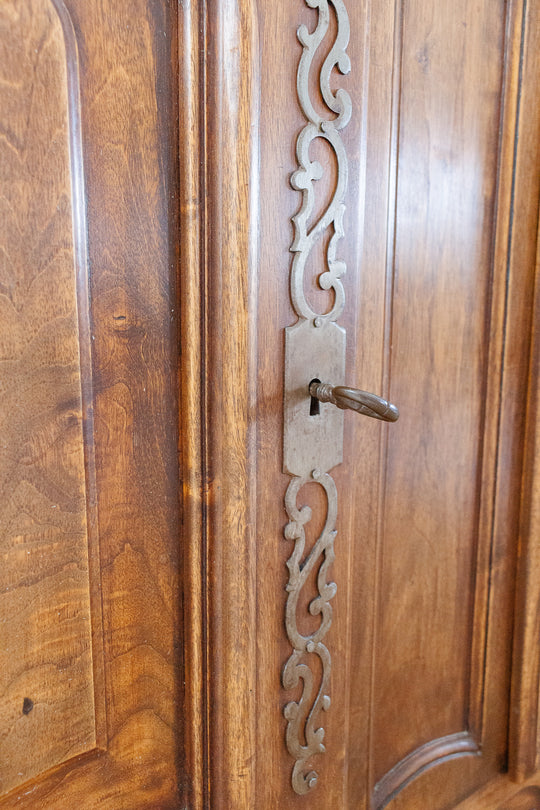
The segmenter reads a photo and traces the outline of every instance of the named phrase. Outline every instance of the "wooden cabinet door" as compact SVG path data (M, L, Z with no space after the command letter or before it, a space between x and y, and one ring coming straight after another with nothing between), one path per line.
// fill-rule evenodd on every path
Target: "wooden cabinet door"
M537 380L530 374L538 205L537 9L523 2L397 2L247 1L185 5L181 17L183 166L183 243L184 449L186 456L186 527L203 542L190 548L190 653L187 680L195 732L190 750L194 806L224 808L373 808L448 810L487 785L492 807L503 807L524 752L536 762L535 707L516 698L525 658L529 693L538 695L536 640L523 647L538 605L528 600L529 620L523 613L526 535L519 536L525 416ZM302 285L312 311L324 318L335 300L318 282L332 261L342 261L345 307L337 322L347 330L346 382L391 399L402 411L398 422L390 426L347 412L342 462L329 472L337 490L336 536L323 553L316 544L334 525L335 498L317 473L285 504L291 477L283 472L284 330L303 317L289 288L303 195L312 195L306 233L314 232L343 176L342 144L347 155L348 175L343 222L334 216L313 242ZM286 602L313 549L316 561L286 625ZM291 656L291 620L301 636L295 679L282 674ZM310 738L322 737L325 750L305 757ZM539 791L532 785L517 801L532 807ZM347 103L337 90L350 95L351 121L336 123ZM317 133L296 144L311 115ZM321 647L319 629L332 610L331 622ZM299 103L297 74L303 57L298 84L312 101ZM197 265L205 270L198 280L189 271ZM302 393L309 409L308 376Z
M0 633L1 721L0 807L213 808L384 808L532 808L537 800L538 600L537 370L539 351L534 322L539 176L538 11L526 0L380 2L223 0L219 2L2 0L1 20L0 253ZM343 462L328 471L334 484L322 487L318 475L285 504L292 477L282 471L284 333L299 317L289 290L293 242L302 193L289 179L302 166L296 143L308 120L296 92L299 61L304 47L328 12L328 27L304 80L318 115L331 123L348 93L352 117L338 129L348 168L343 220L335 216L314 247L305 271L305 296L324 318L334 299L318 282L332 244L348 271L342 277L346 305L336 322L347 331L346 381L396 401L401 419L391 427L346 413ZM294 505L311 507L299 569L334 511L327 493L336 484L336 536L300 592L294 619L306 645L298 659L303 676L292 688L282 672L293 651L285 615L299 533ZM307 156L319 163L308 230L323 214L340 182L331 139L316 136ZM322 681L324 710L313 713L311 727L326 749L305 757L307 715ZM323 642L329 658L316 654L321 605L331 619ZM297 725L290 722L307 680L312 679ZM341 55L321 93L326 58ZM178 438L181 452L183 515L179 520ZM179 257L181 313L178 319L176 277ZM533 777L521 793L511 779Z
M181 759L181 634L179 576L175 305L175 113L172 54L176 52L174 21L167 2L76 2L57 0L2 0L0 7L0 804L1 808L178 808Z

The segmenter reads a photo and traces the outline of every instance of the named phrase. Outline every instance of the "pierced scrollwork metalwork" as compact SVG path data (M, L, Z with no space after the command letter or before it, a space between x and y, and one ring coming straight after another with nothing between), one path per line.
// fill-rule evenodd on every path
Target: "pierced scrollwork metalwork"
M294 649L284 668L282 679L285 689L294 689L302 681L302 694L298 702L291 702L286 705L284 713L288 723L286 737L288 750L296 761L293 769L292 784L297 793L304 794L317 783L317 773L312 770L306 772L306 761L315 753L324 753L324 728L317 727L320 711L329 709L330 699L327 693L329 685L331 658L323 640L332 623L332 608L330 602L336 592L336 584L327 580L329 569L334 559L334 545L337 504L336 486L331 476L316 469L309 478L294 476L286 493L286 507L290 520L285 530L285 537L295 543L293 552L287 563L289 571L288 595L286 609L286 622L289 639ZM311 518L311 509L306 506L299 509L297 505L297 497L300 490L311 478L323 486L327 499L326 525L305 559L305 525ZM317 583L319 595L310 602L309 611L313 616L321 616L320 625L314 633L305 636L299 630L296 622L299 597L303 587L316 566L318 566ZM305 653L319 656L322 664L322 679L314 701L312 697L314 690L314 676L312 670L305 662ZM302 745L301 738L305 737L306 744Z
M349 42L350 30L348 16L342 0L305 0L307 5L319 11L318 23L313 33L309 33L305 24L298 28L298 37L303 47L297 73L297 93L302 110L308 122L297 138L296 152L299 168L291 177L291 185L303 195L301 208L293 218L295 231L291 251L295 253L291 273L291 295L294 308L299 317L309 320L317 317L319 327L325 321L336 321L344 309L344 292L341 277L346 271L345 263L336 259L337 245L343 234L344 197L348 181L348 167L347 156L340 134L351 118L352 104L349 94L342 88L333 93L330 86L330 77L335 67L343 74L350 72L350 60L345 50ZM327 270L319 278L319 284L324 290L334 289L335 303L329 313L316 313L307 302L304 290L304 274L307 261L315 244L331 225L335 229L327 249ZM308 232L308 222L313 211L315 200L314 182L323 176L323 168L319 162L310 160L309 153L312 142L318 138L326 140L330 145L337 160L337 184L329 207ZM324 62L320 74L320 88L325 104L336 117L325 119L314 109L309 92L309 75L316 52L328 30L330 13L329 2L334 6L337 20L337 34L334 44Z
M297 71L298 98L307 122L297 138L296 151L298 168L291 177L291 186L303 194L299 212L293 217L294 239L290 249L294 254L290 275L290 294L299 323L287 328L287 341L292 350L300 327L315 330L325 343L339 346L344 364L344 331L336 322L343 310L345 299L342 277L346 271L345 262L337 257L338 244L343 235L344 199L348 181L347 155L340 133L351 119L352 105L349 94L342 88L332 91L330 78L335 68L344 75L350 71L350 61L346 51L350 34L349 20L343 0L304 0L309 7L318 11L317 25L311 33L305 24L298 28L298 38L303 48ZM282 680L285 690L295 689L302 683L301 698L286 704L284 711L287 722L286 741L288 750L295 761L292 774L292 788L299 794L305 794L317 784L318 774L308 764L313 755L324 752L324 729L321 724L321 713L330 707L329 687L332 659L324 641L332 622L332 608L330 602L336 592L337 584L328 581L330 567L334 559L334 543L337 514L337 489L328 469L307 467L311 455L287 449L285 468L292 477L284 500L289 522L285 529L285 538L295 544L287 564L289 575L285 622L288 637L293 650L283 670ZM331 201L317 221L308 228L315 206L315 181L321 179L324 171L320 162L310 160L310 149L315 139L323 139L331 148L337 164L337 180ZM317 279L320 287L335 293L329 311L317 312L308 301L305 292L305 268L316 243L324 237L332 229L326 252L325 267ZM298 507L298 498L304 485L314 481L321 485L326 497L326 516L323 530L307 555L305 527L312 517L310 507ZM319 84L327 115L318 112L310 96L309 78L315 56L329 29L332 7L337 21L335 40L320 69ZM309 635L300 632L298 624L299 601L304 587L316 570L317 595L309 604L309 614L320 619L319 627ZM320 664L315 668L312 656L317 656ZM315 672L322 672L317 686Z

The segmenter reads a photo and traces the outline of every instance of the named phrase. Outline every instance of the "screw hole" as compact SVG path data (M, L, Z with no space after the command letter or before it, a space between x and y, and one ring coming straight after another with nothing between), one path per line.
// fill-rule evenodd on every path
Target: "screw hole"
M320 403L317 398L310 395L310 416L315 416L320 414ZM308 388L308 392L312 383L320 383L321 381L315 378L310 381Z

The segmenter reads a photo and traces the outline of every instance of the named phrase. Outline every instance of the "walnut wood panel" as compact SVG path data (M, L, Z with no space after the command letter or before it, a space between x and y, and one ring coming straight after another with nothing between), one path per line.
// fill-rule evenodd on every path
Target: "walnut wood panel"
M534 274L512 251L521 238L513 223L519 142L518 113L523 52L523 2L430 3L346 3L351 22L351 75L340 81L353 98L354 115L345 133L350 174L342 255L347 264L348 383L391 397L401 409L401 421L390 430L352 415L346 418L344 463L334 471L340 500L333 577L338 586L329 641L332 658L331 706L324 718L326 753L317 759L318 785L305 799L292 793L282 708L298 694L285 694L278 679L289 652L283 624L288 544L283 538L285 477L281 473L283 329L293 321L288 288L292 218L301 204L288 179L297 166L293 147L304 121L296 100L297 27L304 22L313 30L318 12L304 3L245 2L206 6L183 4L183 119L198 127L198 145L183 144L182 221L191 228L183 266L184 360L190 370L182 391L183 407L196 409L196 425L184 423L185 498L191 528L201 533L201 545L190 552L188 616L192 620L189 712L200 717L190 754L196 776L191 798L195 807L394 807L449 808L489 780L506 780L511 645L520 482ZM323 514L323 500L315 483L304 496L314 513L312 542ZM314 264L307 295L318 295ZM201 268L201 284L187 274L195 263ZM335 178L323 149L317 156ZM299 607L308 628L307 598ZM331 183L318 190L324 200Z
M200 265L204 282L200 300L187 298L195 285L187 281L182 300L192 338L186 348L188 353L202 343L205 366L193 392L187 378L184 403L198 400L201 406L193 412L193 419L202 418L201 447L205 509L203 519L202 569L207 578L202 596L203 626L202 646L209 680L205 712L201 718L203 729L205 784L196 805L228 808L250 806L256 770L256 739L257 709L255 698L256 647L255 578L256 549L253 540L256 465L254 435L256 333L254 311L259 178L257 161L258 127L258 32L254 2L224 2L193 18L201 24L199 37L192 43L205 66L200 77L203 105L200 135L208 159L204 171L206 204L202 204L203 235L200 247ZM206 600L209 589L212 594L212 606ZM201 199L192 192L191 201Z
M510 766L513 776L519 778L533 774L538 769L539 749L539 716L540 682L538 646L539 599L538 588L540 574L537 543L540 513L538 478L539 445L538 383L540 371L540 346L538 336L538 327L540 315L540 288L537 283L540 270L540 253L537 258L537 282L535 296L533 344L529 374L530 386L527 409L526 455L522 491L523 496L518 555L518 575L516 591L516 630L514 640L512 699L510 722L511 741L510 754Z
M513 260L517 267L532 268L536 241L536 283L532 316L533 327L526 420L525 449L516 592L516 621L512 678L512 701L510 719L510 770L514 778L529 776L539 767L539 737L540 659L538 648L540 605L540 563L538 541L540 534L540 445L540 419L538 386L540 365L540 242L538 230L538 208L540 196L540 109L537 93L540 64L540 13L532 4L528 9L523 22L524 57L521 64L519 119L519 149L516 156L514 207L515 238Z
M400 786L393 777L406 757L410 767L401 775L403 786L430 761L477 752L480 746L481 683L470 681L471 673L483 677L474 657L484 661L487 629L478 600L488 597L474 591L483 588L483 572L476 569L490 553L492 532L482 510L486 492L489 511L495 470L485 468L482 455L496 444L490 410L485 408L487 391L500 386L497 366L488 367L490 330L499 333L502 326L495 311L491 327L490 304L506 277L493 275L492 250L495 227L499 127L505 44L505 4L442 3L434 14L421 2L404 5L399 21L399 78L395 226L390 330L392 343L390 397L401 404L402 417L398 430L388 432L376 600L378 605L374 642L373 749L374 807L382 807ZM414 759L414 753L431 744L431 757ZM463 750L458 733L470 733L470 744ZM504 752L504 724L498 732L498 750ZM446 743L450 738L460 741L453 752ZM508 648L499 651L500 660L507 660Z
M0 226L1 230L0 299L0 589L1 643L0 654L1 794L6 793L44 771L96 746L85 470L82 419L81 373L90 374L90 368L81 369L81 349L78 318L76 282L87 269L77 267L73 235L72 170L70 163L67 71L75 68L68 64L61 22L49 0L35 0L25 3L3 2L0 9L0 52L2 127L0 142Z
M78 299L91 328L92 388L88 369L83 367L82 387L91 397L84 418L86 457L91 455L89 427L93 416L96 485L97 521L90 537L90 580L95 671L84 674L85 688L94 688L98 735L88 743L94 749L81 757L73 757L81 748L68 751L69 760L14 790L0 802L0 807L41 807L176 808L180 805L183 775L180 561L178 492L177 323L176 286L177 251L177 143L176 108L177 43L175 10L165 3L55 2L46 11L52 20L57 12L72 61L67 67L70 94L74 87L73 63L79 68L80 92L75 109L80 114L88 217L82 224L82 232L88 236L89 306L78 278ZM32 177L34 201L26 227L31 234L57 202L53 186L41 172ZM65 84L49 73L29 110L43 106L46 125L56 113L55 97L65 98ZM62 286L51 281L32 289L36 317L45 318ZM76 732L79 708L61 722L66 733ZM65 478L72 474L80 447L67 458ZM35 585L40 594L46 594L47 572ZM13 6L28 15L34 6L25 1ZM50 38L27 46L48 51ZM44 156L55 151L43 132ZM81 229L81 210L74 210L75 229ZM66 597L67 618L78 608ZM64 204L61 221L70 221L69 205ZM102 654L103 678L96 662ZM45 633L56 632L50 620ZM54 460L55 475L63 470ZM61 173L62 191L68 182ZM78 428L69 421L67 427L73 432ZM73 285L73 249L70 260ZM24 720L31 720L37 705Z
M526 389L534 262L515 261L513 250L522 240L513 228L515 193L522 185L515 180L518 103L521 77L523 4L500 6L496 22L492 6L462 6L460 16L447 18L444 37L454 45L442 46L443 34L416 3L397 21L395 41L400 67L394 107L399 127L396 137L397 185L395 216L396 229L392 311L390 396L400 404L396 383L406 396L416 397L410 380L420 380L422 366L432 367L431 378L423 379L421 389L435 407L418 407L405 470L401 453L391 454L404 439L389 431L380 547L379 580L381 613L393 644L381 651L380 629L375 634L374 696L381 695L400 644L407 640L386 700L401 706L401 723L409 705L412 711L409 730L418 729L417 748L410 739L408 752L381 777L377 773L377 750L373 750L373 807L382 806L396 794L398 774L405 789L389 803L395 808L420 806L428 795L433 806L449 806L502 769L507 748L507 723L514 564L523 440L522 402ZM381 764L391 749L403 746L406 734L396 729L383 701L380 721L375 703L373 741L383 740L379 755ZM451 567L459 564L464 538L456 533L470 497L470 563L454 579L455 594L444 606L437 601L452 580ZM406 159L409 131L416 142L408 157L412 175L401 189L405 253L400 255L400 167ZM466 312L467 330L478 312L476 373L471 362L472 343L458 345L466 332L457 327ZM443 735L433 726L431 741L427 729L444 718L462 688L463 703ZM395 543L388 550L388 517L400 513L404 487L413 481L401 523L394 523ZM443 309L434 323L429 314L446 279L452 286L462 273L459 290L442 296ZM422 293L399 321L399 294L426 283ZM404 345L399 358L400 328L405 336L424 335L424 359ZM475 171L484 166L476 203L467 157L468 147L476 149ZM427 554L416 555L440 506L440 528ZM487 322L482 321L479 275L466 303L467 282L482 271ZM536 207L523 199L519 228L536 219ZM447 399L447 415L430 434L429 427L436 420L440 395ZM459 68L445 73L443 61L463 47ZM426 63L424 49L406 40L427 25L420 42L433 52ZM467 422L475 397L482 430ZM472 203L465 228L457 225L467 199ZM462 394L466 395L467 409L451 427ZM455 173L464 177L460 188L447 197ZM459 114L460 104L468 105L477 93L474 112ZM463 475L472 494L457 498ZM439 498L455 474L458 489ZM445 201L440 226L434 223L439 201ZM435 475L439 456L453 459ZM461 141L447 167L444 140L451 151ZM424 221L424 233L415 242L410 236ZM420 149L422 120L430 132ZM482 97L487 88L490 63L493 77L492 91ZM444 562L448 544L456 543L453 556ZM401 485L394 488L394 473L402 468ZM406 606L414 593L420 600L411 611ZM471 449L471 467L468 476L463 465ZM476 382L464 383L463 375L477 373ZM414 699L414 684L425 678L424 685ZM454 642L455 650L451 662L443 657ZM476 244L479 253L473 258L466 252ZM423 522L415 517L417 508L425 510ZM424 754L429 746L432 751L430 768ZM452 326L444 320L455 306ZM430 653L434 671L426 678ZM418 109L415 119L408 119L409 108ZM432 588L433 606L424 601ZM425 484L432 496L421 499ZM457 744L453 752L447 746L453 737ZM448 114L446 130L437 128ZM393 592L395 600L393 615L389 607ZM411 205L415 217L405 218ZM414 665L406 676L402 666ZM383 579L391 568L396 576ZM452 100L443 101L449 88ZM450 245L453 256L444 257ZM442 563L432 567L439 554ZM407 570L406 559L415 563Z
M536 810L540 801L540 788L533 786L535 787L525 788L516 793L511 799L506 801L503 808L499 807L498 810Z
M456 806L454 810L536 810L540 800L540 789L538 785L538 774L521 785L509 781L507 777L501 776L495 779L486 786Z

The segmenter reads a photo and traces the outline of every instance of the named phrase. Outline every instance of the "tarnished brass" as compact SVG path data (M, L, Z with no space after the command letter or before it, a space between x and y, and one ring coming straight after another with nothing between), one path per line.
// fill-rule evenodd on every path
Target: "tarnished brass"
M350 33L348 17L343 0L305 0L308 6L318 11L313 31L303 24L298 28L298 37L303 48L297 72L298 100L307 121L295 142L298 167L291 178L292 187L303 195L301 205L293 219L294 239L290 249L294 255L290 276L290 294L297 321L285 330L284 471L292 476L285 497L285 506L289 521L285 529L285 538L294 545L287 563L289 571L285 625L292 650L282 674L283 687L294 692L294 697L283 709L287 720L286 745L294 761L291 783L295 793L306 794L317 784L318 775L311 765L311 759L325 751L322 713L329 710L331 659L325 640L332 623L331 601L336 592L336 584L329 579L334 553L337 511L337 489L329 471L343 460L343 413L329 404L313 409L308 385L315 379L330 379L342 383L345 367L345 332L337 322L343 310L345 295L342 278L346 271L346 264L338 254L339 242L344 234L343 223L348 175L348 159L341 132L351 118L352 100L344 89L333 87L334 73L348 74L351 63L346 52ZM333 195L324 212L314 221L317 182L324 174L324 166L312 157L312 145L323 140L334 155L337 172ZM326 497L326 515L323 529L313 546L306 550L305 526L311 519L311 509L297 504L302 488L311 482L319 484ZM319 311L305 294L305 269L317 246L326 245L324 265L318 279L321 288L333 293L331 309ZM307 586L316 571L318 595L310 602L309 613L321 619L315 632L306 633L299 615ZM323 105L313 103L310 94L310 77L317 67L319 72L318 83ZM326 55L321 63L316 54L324 49ZM337 23L331 26L331 7ZM327 34L333 37L331 45L327 44Z
M308 388L311 396L324 403L331 403L342 409L350 409L367 416L386 422L395 422L399 417L399 412L396 406L375 394L343 386L333 386L327 383L313 381Z
M313 29L302 24L297 31L302 50L297 72L297 94L306 122L296 139L297 168L291 178L291 186L303 195L298 211L293 218L294 236L291 248L290 295L297 321L285 329L284 421L283 470L291 476L284 501L289 522L285 528L285 538L294 545L287 563L289 571L285 625L292 650L281 675L284 688L297 694L283 709L287 720L286 745L294 761L291 783L296 794L306 794L316 786L318 775L311 765L315 756L325 752L323 715L330 707L331 656L325 640L332 624L332 601L338 586L329 579L334 555L338 501L337 489L330 471L343 460L343 409L349 408L382 421L394 421L399 417L396 407L373 394L344 387L346 335L338 321L345 305L345 290L342 279L347 268L338 248L344 233L345 202L349 173L347 152L341 134L352 116L352 101L346 89L335 86L337 76L349 73L352 64L346 51L351 31L344 0L304 0L318 14ZM316 483L322 488L327 502L323 529L313 545L306 549L306 526L312 518L311 508L299 504L303 487ZM313 143L324 141L335 162L336 181L330 201L317 219L317 183L328 168L313 157ZM322 249L325 255L317 284L332 293L330 307L321 311L306 293L306 267ZM316 631L305 633L299 613L305 609L305 589L316 575L318 595L309 603L310 614L321 618ZM313 78L318 70L317 89ZM323 381L331 379L335 386Z
M344 382L345 368L345 330L334 322L326 322L319 328L314 327L313 322L301 319L294 326L286 328L285 353L284 441L284 471L291 475L309 476L314 468L318 468L327 472L343 461L343 413L330 404L321 404L318 415L311 415L309 384L313 379L324 380L331 379L338 384Z

